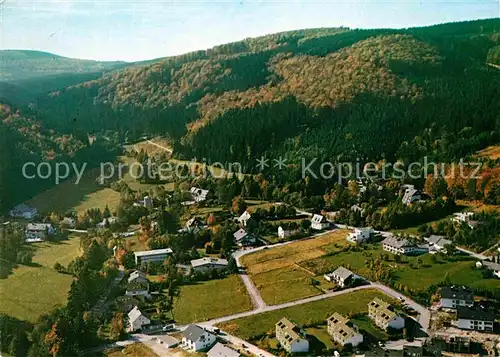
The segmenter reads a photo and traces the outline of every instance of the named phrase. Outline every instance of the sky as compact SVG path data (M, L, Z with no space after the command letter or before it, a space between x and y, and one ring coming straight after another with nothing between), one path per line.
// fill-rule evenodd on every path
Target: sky
M210 48L216 45L276 32L306 28L347 26L353 28L398 28L436 24L446 22L500 17L500 0L391 0L387 1L377 0L301 0L176 0L0 0L1 32L0 45L1 49L28 49L45 51L69 57L100 60L138 61L180 54L195 50Z

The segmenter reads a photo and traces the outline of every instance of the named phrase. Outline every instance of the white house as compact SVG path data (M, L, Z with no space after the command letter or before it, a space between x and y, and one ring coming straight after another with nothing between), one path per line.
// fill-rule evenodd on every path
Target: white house
M405 238L396 237L391 235L386 238L382 241L383 249L394 254L400 255L402 254L404 255L416 252L419 250L417 246L409 241Z
M440 304L441 308L448 309L455 309L460 306L464 307L467 306L472 306L474 302L474 295L470 289L463 286L450 286L448 287L442 287L440 290Z
M197 259L195 260L191 260L191 264L193 271L200 272L204 272L213 269L223 269L227 268L228 262L226 259L220 259L208 257L204 257L204 258Z
M117 218L112 216L112 217L105 218L100 222L96 224L96 228L105 228L109 225L115 224L117 222Z
M473 330L482 331L493 332L494 323L495 317L494 313L486 310L479 307L458 307L457 312L458 328L468 330Z
M321 230L325 229L329 227L329 223L325 218L324 216L318 214L314 214L311 220L311 228L315 230Z
M477 263L476 265L479 264L487 269L491 270L494 276L498 278L500 278L500 265L499 263L491 262L487 260L483 260L483 261Z
M400 316L397 315L391 308L390 304L378 298L376 298L368 304L368 310L369 316L375 323L380 329L386 330L390 328L398 330L404 328L405 324L405 320Z
M136 265L138 265L149 262L163 262L167 257L173 253L172 249L168 248L164 248L166 249L159 249L146 251L142 251L134 252L135 260Z
M203 229L203 224L197 217L193 217L187 221L185 226L184 231L188 232L197 233Z
M54 235L55 231L54 227L50 224L42 223L28 223L25 230L25 242L29 243L38 242L44 241L49 235Z
M16 218L32 219L36 217L38 213L37 209L33 207L27 206L27 205L23 203L14 207L9 213L11 217Z
M209 193L209 192L210 191L195 187L191 187L190 192L192 196L194 201L197 203L202 202L206 200Z
M299 231L297 230L286 230L281 227L283 226L279 226L278 229L278 236L280 239L284 239L297 233Z
M430 197L426 194L420 190L415 189L413 185L408 185L403 196L402 200L404 204L409 205L416 202L422 202L430 199Z
M207 357L239 357L240 353L220 343L216 343L216 345L211 348L207 353Z
M276 338L283 348L289 353L305 353L309 351L309 341L305 337L304 332L286 318L282 318L276 325Z
M360 277L349 270L341 266L340 266L333 272L329 274L325 274L324 277L327 281L334 282L336 283L343 288L348 286L352 284L355 280L360 279L362 279Z
M362 228L354 228L353 232L348 234L347 238L346 239L350 242L358 244L363 243L369 240L373 231L374 230L370 227L366 227Z
M194 352L207 349L211 347L216 341L216 336L213 334L196 325L189 325L183 333L182 344Z
M233 234L233 236L237 245L241 247L254 245L257 241L256 237L252 234L248 233L242 228L241 228Z
M343 346L349 344L355 347L363 342L363 335L359 331L356 325L350 323L348 319L338 313L334 313L333 315L329 317L327 321L328 327L328 332L334 341L338 343Z
M424 239L429 243L429 252L432 254L439 252L447 253L445 247L453 243L449 240L442 236L435 235L431 235L430 237Z
M62 221L61 220L61 225L63 225L70 228L74 228L76 225L76 219L72 217L64 217Z
M245 227L246 226L248 221L251 217L251 215L247 210L241 214L238 218L238 222L243 226Z
M141 312L137 306L135 306L128 314L128 326L127 331L130 332L136 332L144 328L145 327L150 325L151 321L146 315Z

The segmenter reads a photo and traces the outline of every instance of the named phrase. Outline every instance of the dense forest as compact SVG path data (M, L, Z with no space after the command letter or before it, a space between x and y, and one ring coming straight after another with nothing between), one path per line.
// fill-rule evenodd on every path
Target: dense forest
M92 132L104 129L127 131L132 139L146 133L168 135L175 143L175 153L181 157L203 157L215 161L238 161L253 165L254 158L264 154L270 157L286 156L291 162L300 157L332 158L342 154L342 159L409 159L414 153L401 158L402 148L432 126L437 130L435 137L457 136L466 127L469 140L459 147L444 147L444 156L449 160L471 152L498 139L500 92L500 72L494 65L497 61L500 38L500 18L398 30L353 30L346 28L316 29L285 32L242 41L111 72L97 79L61 89L38 98L35 107L42 121L61 132L73 131L75 119L81 131Z

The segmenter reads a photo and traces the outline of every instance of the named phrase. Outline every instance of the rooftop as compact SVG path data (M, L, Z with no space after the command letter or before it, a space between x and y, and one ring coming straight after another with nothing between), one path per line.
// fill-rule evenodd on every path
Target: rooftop
M464 286L451 286L447 287L442 287L440 291L441 298L452 299L458 299L463 300L472 301L474 296L471 290L468 288Z
M492 321L495 319L495 315L493 312L477 307L472 308L459 306L457 309L457 318L460 319L478 320L485 321Z
M286 318L282 318L275 326L281 330L285 333L285 339L286 339L288 343L292 343L297 340L302 338L301 334L300 336L300 331L298 327Z
M333 274L338 276L342 279L344 280L348 278L353 275L355 274L342 266L339 266L333 273Z
M197 325L191 324L193 325L189 325L183 333L184 338L185 338L190 341L197 341L200 337L206 333L209 333L199 326Z
M151 256L165 254L171 254L173 253L172 249L168 248L164 248L166 249L158 249L154 250L142 251L134 252L135 257Z
M207 356L212 357L238 357L240 356L239 352L236 351L218 342L214 347L207 352Z
M394 236L389 236L382 241L382 244L391 246L397 248L401 248L406 247L413 246L413 244L405 238L398 237Z
M191 262L192 267L197 267L206 265L210 264L211 265L216 265L227 266L229 262L225 259L220 259L208 257L204 257L199 259L193 260Z

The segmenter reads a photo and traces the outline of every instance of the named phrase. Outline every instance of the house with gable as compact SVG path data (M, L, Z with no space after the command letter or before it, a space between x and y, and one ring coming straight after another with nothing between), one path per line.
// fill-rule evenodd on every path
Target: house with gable
M324 275L324 277L327 281L334 282L338 285L343 288L347 287L351 285L357 280L363 279L349 270L341 266L334 271L334 272L327 274Z
M248 226L247 225L248 220L251 218L251 215L246 209L237 219L240 224L244 227Z
M247 232L242 228L241 228L233 234L233 236L237 245L241 247L251 246L255 244L256 244L257 240L255 236L252 234Z
M276 331L276 338L282 347L289 353L305 353L309 351L309 341L306 339L305 334L300 328L291 322L287 318L283 318L275 325Z
M348 319L341 315L336 312L328 318L327 321L328 328L327 329L329 334L335 342L343 346L349 344L355 347L363 342L363 335L359 331L357 326L351 323Z
M210 332L204 329L197 325L192 324L185 329L183 333L182 343L186 348L195 352L203 350L208 349L214 345L216 341L216 336Z
M405 320L394 312L390 304L378 298L374 298L368 305L368 310L369 316L375 323L380 329L386 330L390 328L398 330L404 328L405 324Z
M148 316L141 312L137 306L135 306L128 314L128 320L127 331L130 332L136 332L143 329L143 328L148 327L151 323L151 321Z
M315 230L322 230L328 228L330 224L326 219L324 216L318 214L314 214L311 220L311 228Z

